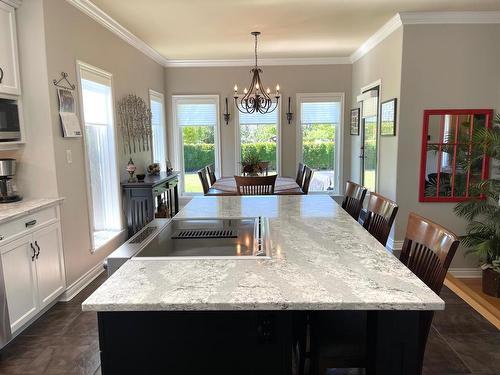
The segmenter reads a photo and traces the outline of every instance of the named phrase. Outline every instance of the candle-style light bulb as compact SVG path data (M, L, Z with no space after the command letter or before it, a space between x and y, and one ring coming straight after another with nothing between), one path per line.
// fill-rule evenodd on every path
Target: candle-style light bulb
M248 92L248 90L245 86L244 90L244 94L247 94Z
M236 84L235 84L234 88L234 92L237 93L238 88Z
M270 94L270 90L269 86L266 90L266 93L269 94Z
M280 87L278 83L276 86L276 91L279 92L280 91Z
M260 88L259 83L256 83L256 89L259 90Z

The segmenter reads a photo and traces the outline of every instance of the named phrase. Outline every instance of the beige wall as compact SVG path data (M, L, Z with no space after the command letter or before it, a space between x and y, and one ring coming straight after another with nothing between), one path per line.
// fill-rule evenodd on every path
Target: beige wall
M381 80L381 102L397 97L399 106L400 98L403 28L402 26L369 52L353 64L352 77L352 108L361 107L356 98L361 92L362 88L376 81ZM399 121L397 119L396 136L379 136L378 145L378 192L397 202L396 182L397 156L399 128ZM351 177L354 182L361 182L361 177L360 159L361 136L349 136L351 152L350 156L351 172ZM401 215L396 218L401 220ZM396 114L399 116L399 109Z
M171 115L172 95L191 94L218 94L220 98L221 127L222 175L234 175L236 165L235 156L234 107L232 103L233 88L235 83L241 89L250 84L250 67L214 67L212 68L167 68L165 79L167 114L167 122L170 158L172 158L172 119ZM294 122L288 125L285 114L287 110L288 96L292 98L292 112L296 113L295 98L295 93L308 93L341 92L345 93L345 111L346 115L349 107L351 87L351 65L331 65L327 66L318 65L314 66L263 66L264 73L262 77L264 84L274 87L278 82L281 86L283 102L281 115L282 135L282 146L281 150L282 170L283 175L294 176L296 172L296 130ZM228 96L232 118L228 126L223 122L224 100ZM350 154L349 145L344 141L343 159L347 161ZM347 121L345 121L344 140L348 139ZM349 162L344 167L344 174L349 175Z
M31 185L39 189L33 193L30 187L22 180L19 187L29 195L66 197L62 209L62 225L67 283L71 284L105 258L124 238L120 238L94 254L90 253L89 217L84 162L84 148L82 139L70 139L61 137L61 131L56 93L51 80L60 76L60 71L68 72L70 81L76 83L76 60L80 60L112 73L115 102L126 94L133 93L140 96L149 103L149 88L164 93L164 68L119 38L65 1L57 0L44 0L42 13L42 0L26 0L19 10L20 16L29 8L35 9L26 20L39 22L35 31L27 25L24 31L20 24L20 38L26 31L31 30L31 39L19 42L25 45L21 47L21 53L26 52L33 58L31 67L39 65L38 76L34 77L35 72L30 73L21 65L24 84L40 86L38 90L46 93L37 102L28 96L25 100L30 100L28 112L32 112L35 107L44 116L26 118L26 125L30 138L24 152L20 152L20 167L25 168L32 163L41 166L45 160L54 165L57 176L57 189L47 189L43 183ZM132 154L140 172L150 161L151 153ZM122 154L120 143L117 148L122 176L128 156ZM66 163L66 150L71 150L73 160L72 164ZM29 152L35 144L39 147L46 147L43 153L37 152ZM55 173L47 175L47 181L55 183ZM42 43L45 43L47 60L46 67L42 49ZM44 21L46 40L43 42L43 29L41 21ZM33 50L38 51L35 59Z
M362 88L378 80L381 80L381 102L394 98L399 100L400 92L403 30L402 26L377 46L353 64L352 81L352 108L361 107L357 101L356 96L360 94ZM378 147L379 157L378 163L379 169L379 181L378 192L392 199L396 199L396 181L394 172L397 166L397 147L399 130L397 126L395 137L389 136L379 137ZM361 173L359 156L360 154L361 136L350 136L351 150L351 177L355 182L359 182Z
M402 76L397 179L397 196L400 207L399 218L406 217L411 210L432 219L460 234L464 234L465 222L453 214L454 203L418 203L418 196L423 109L456 108L493 108L497 113L500 109L500 51L497 47L500 39L500 25L413 25L404 27ZM458 252L451 267L469 267L478 265L473 257L464 258L463 251ZM396 226L396 239L403 239L406 222L400 219Z

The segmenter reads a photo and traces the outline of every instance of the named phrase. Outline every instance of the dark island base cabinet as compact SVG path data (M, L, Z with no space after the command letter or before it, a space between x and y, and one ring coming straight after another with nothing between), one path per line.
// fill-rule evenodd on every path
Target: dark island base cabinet
M101 355L101 370L103 375L118 374L145 374L192 375L211 374L224 375L291 374L291 313L277 314L273 312L98 312L99 335Z
M136 233L156 217L164 217L169 218L174 216L179 210L178 185L178 172L174 172L168 176L164 171L157 176L148 176L141 182L133 182L123 181L121 184L124 195L124 201L127 221L128 235L129 238Z
M194 375L206 374L230 375L289 375L294 373L292 362L292 341L293 315L301 312L285 311L256 311L154 312L98 312L98 320L102 375L145 374ZM368 311L367 374L400 375L420 375L421 355L418 350L419 334L419 324L422 313L414 311Z

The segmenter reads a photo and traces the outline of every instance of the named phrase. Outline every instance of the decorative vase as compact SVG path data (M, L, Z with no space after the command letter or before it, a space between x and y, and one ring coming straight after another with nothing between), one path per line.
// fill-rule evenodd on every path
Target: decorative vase
M126 171L129 173L129 177L128 182L135 182L136 180L134 176L134 174L137 168L133 162L132 158L130 158L126 168Z
M492 269L484 269L482 272L482 291L486 294L495 297L500 298L500 274Z

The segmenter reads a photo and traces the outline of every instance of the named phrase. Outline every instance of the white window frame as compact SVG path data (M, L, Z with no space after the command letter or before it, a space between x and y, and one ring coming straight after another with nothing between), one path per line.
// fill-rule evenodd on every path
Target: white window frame
M161 102L162 106L162 110L161 123L160 125L163 129L163 145L165 152L165 160L160 160L161 169L166 171L166 160L168 159L167 136L167 132L165 118L165 105L164 94L151 89L149 89L149 103L151 108L151 102L154 100L158 102ZM154 149L152 146L151 151L151 156L153 161L155 160Z
M343 164L344 134L344 114L345 92L331 92L327 93L296 93L296 114L295 118L296 136L296 165L303 162L303 140L301 118L301 103L304 101L323 101L340 102L340 122L337 129L335 131L335 176L335 189L332 191L316 191L314 192L310 191L309 194L323 194L336 195L341 194L343 187L341 186L343 181Z
M233 107L235 130L235 175L241 175L241 150L240 127L239 116L240 112L233 100ZM281 123L282 125L281 114L281 100L279 100L278 105L275 111L278 111L277 122L277 136L276 163L277 175L281 177L282 169L281 161L282 157L281 152L282 134ZM243 95L239 95L239 99L243 97Z
M188 104L199 103L211 103L216 105L216 125L214 128L215 156L215 167L217 175L221 176L222 167L221 162L221 146L220 136L221 138L220 122L219 95L172 95L172 113L173 135L173 164L175 169L180 171L181 175L181 195L188 196L194 196L204 194L202 193L186 193L184 190L184 149L181 144L182 138L181 131L181 127L177 126L177 105L184 103Z
M80 112L80 119L83 129L85 122L83 104L83 95L81 81L82 80L81 71L84 70L110 81L110 85L112 109L111 114L115 156L115 170L119 172L118 149L118 141L115 118L114 97L114 86L112 74L108 72L79 60L76 61L77 69L77 77L79 96L79 102L81 103ZM111 238L96 248L94 238L95 231L93 217L94 218L91 187L90 166L90 162L87 153L87 143L85 131L81 131L84 145L84 165L86 181L86 188L87 202L89 213L88 217L90 230L89 235L91 246L90 252L93 253L103 248L117 237L123 234L125 230L124 225L124 220L122 211L120 209L119 218L120 222L119 224L120 230ZM120 174L117 172L116 194L118 198L118 207L122 208L122 201L120 185Z

